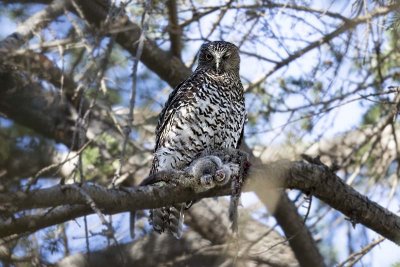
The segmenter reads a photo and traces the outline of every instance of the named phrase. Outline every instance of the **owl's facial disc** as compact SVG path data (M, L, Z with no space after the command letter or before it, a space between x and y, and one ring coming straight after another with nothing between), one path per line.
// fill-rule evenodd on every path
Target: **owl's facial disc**
M234 72L238 73L239 69L240 60L238 50L236 46L230 43L221 41L217 41L204 44L203 45L200 51L199 61L199 65L204 68L208 68L213 70L219 75L228 72Z

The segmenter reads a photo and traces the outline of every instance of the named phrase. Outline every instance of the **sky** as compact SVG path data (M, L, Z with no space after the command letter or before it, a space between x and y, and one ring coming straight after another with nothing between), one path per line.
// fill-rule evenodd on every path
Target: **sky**
M334 136L347 130L359 123L360 117L363 110L356 102L344 106L337 110L336 114L334 127L330 127L326 137ZM400 261L400 249L390 241L385 241L372 251L372 266L377 267L383 266L384 267ZM68 232L72 238L71 241L72 251L85 251L85 244L83 222L82 218L69 223ZM247 77L254 78L258 77L268 69L268 66L260 67L256 60L242 55L241 74ZM113 221L121 225L116 238L124 243L130 240L127 236L128 230L128 217L126 212L125 214L113 216ZM285 75L297 75L305 71L304 66L308 65L303 63L309 60L316 60L317 53L311 52L306 56L292 64L290 68L285 73ZM282 115L274 117L271 125L275 130L263 134L262 138L266 140L280 133L282 130L281 126L286 122L287 116ZM335 236L336 240L335 244L341 261L345 258L346 238L346 229L342 228ZM13 32L16 26L12 21L5 16L0 16L0 36L3 37ZM190 62L201 43L201 42L191 47L186 47L183 53L183 58L186 62ZM87 216L91 231L100 231L105 227L100 224L98 219L95 215ZM249 207L258 201L254 194L250 193L245 193L242 198L243 208ZM98 237L90 239L91 249L97 249L105 245L105 239ZM216 15L211 15L209 20L203 22L202 28L206 31L212 27L213 18L211 17ZM389 209L395 211L399 211L399 202L396 200L390 204ZM288 105L295 105L299 104L297 99L288 99ZM52 260L56 261L59 257L57 254L49 255ZM236 42L235 36L228 36L227 41ZM374 232L367 230L370 236L377 236ZM321 130L327 128L324 125L318 126ZM145 71L144 65L140 65L140 70ZM307 137L311 142L316 137ZM291 31L290 27L282 30ZM328 125L332 119L334 118L328 118ZM347 115L352 113L352 117ZM49 183L44 186L50 186ZM41 232L36 234L40 236ZM275 142L279 142L278 138Z

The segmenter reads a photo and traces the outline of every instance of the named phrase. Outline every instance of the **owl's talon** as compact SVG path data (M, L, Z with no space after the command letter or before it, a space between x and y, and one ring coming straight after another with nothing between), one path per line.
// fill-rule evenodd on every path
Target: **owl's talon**
M222 169L220 169L216 171L215 176L215 180L220 183L224 181L226 176L225 173L226 172Z

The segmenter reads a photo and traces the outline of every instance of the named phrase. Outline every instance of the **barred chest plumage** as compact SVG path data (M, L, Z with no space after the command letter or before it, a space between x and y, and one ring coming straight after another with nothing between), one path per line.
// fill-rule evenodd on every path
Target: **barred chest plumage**
M245 110L243 89L239 76L240 55L238 47L228 42L219 41L205 43L200 47L198 58L198 65L195 72L185 81L176 87L170 95L161 113L156 130L156 140L155 153L151 170L151 174L168 169L180 169L187 166L200 153L209 148L236 148L240 140L245 119ZM161 233L167 231L179 239L182 233L184 203L177 203L171 206L150 210L150 222L156 232Z
M243 88L238 77L231 77L227 75L214 76L209 73L199 73L199 75L195 75L193 79L185 82L186 86L182 88L180 93L183 97L179 104L172 110L174 118L169 123L161 134L160 141L160 145L155 155L157 159L157 171L173 168L180 168L185 166L189 163L201 152L208 148L217 148L222 147L235 148L239 142L245 119L245 109L243 93Z

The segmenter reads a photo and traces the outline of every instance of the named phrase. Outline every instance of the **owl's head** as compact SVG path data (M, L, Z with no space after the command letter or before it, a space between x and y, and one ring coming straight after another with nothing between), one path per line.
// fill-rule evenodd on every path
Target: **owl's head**
M210 70L219 74L230 72L237 74L239 73L240 59L239 54L239 50L234 44L227 42L223 41L205 42L201 47L199 53L199 63L198 68Z

